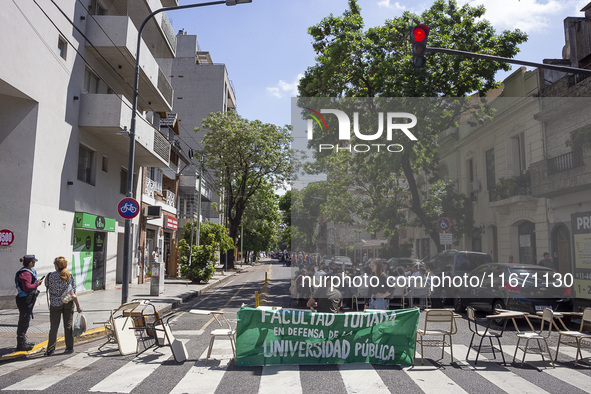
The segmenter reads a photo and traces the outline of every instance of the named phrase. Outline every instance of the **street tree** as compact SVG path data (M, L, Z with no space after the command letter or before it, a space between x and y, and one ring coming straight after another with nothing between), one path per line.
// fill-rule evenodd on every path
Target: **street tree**
M386 98L465 97L475 92L482 96L488 91L499 86L493 77L497 71L510 69L508 64L434 53L427 54L427 66L418 70L412 66L409 33L411 27L420 23L430 27L429 46L448 48L511 58L518 53L518 45L527 39L526 34L518 30L497 33L484 17L486 9L482 6L458 5L455 0L436 0L431 7L419 15L407 12L376 27L365 29L358 0L349 0L349 7L342 16L328 16L316 25L309 28L316 54L316 64L307 70L299 85L301 100L312 97L332 97L341 98L357 97ZM465 198L453 198L460 195L450 185L438 184L437 193L426 193L426 185L435 184L439 177L438 138L440 132L455 125L462 111L455 109L452 115L420 128L420 139L407 145L403 151L393 155L356 155L345 152L315 152L315 163L308 167L328 174L338 169L340 177L328 177L341 183L345 177L359 203L359 214L368 224L368 231L395 231L394 227L402 218L398 215L406 209L412 210L421 226L438 246L439 242L434 215L454 211L454 230L472 228L471 207ZM309 147L317 147L323 140L323 134L309 141ZM445 113L445 107L438 109Z
M242 241L243 250L248 253L252 253L256 256L262 251L267 251L274 247L277 241L281 217L278 204L279 197L275 194L271 185L267 184L258 190L248 204L243 215L241 236L243 237Z
M222 207L229 231L229 235L236 243L243 215L249 202L260 189L271 185L274 189L285 185L291 174L291 160L292 156L290 126L281 127L256 120L251 121L240 117L235 111L212 113L202 121L202 129L207 131L202 142L206 168L215 172L216 178L214 186L218 195L223 196ZM232 249L228 253L228 268L234 268L234 253Z

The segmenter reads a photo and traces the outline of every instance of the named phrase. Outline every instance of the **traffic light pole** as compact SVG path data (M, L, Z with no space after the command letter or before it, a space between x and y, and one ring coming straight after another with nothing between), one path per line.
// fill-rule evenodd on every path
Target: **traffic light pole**
M533 62L491 55L480 54L464 51L442 48L427 47L424 51L429 52L442 53L463 56L473 58L499 62L515 64L534 67L553 70L568 73L573 73L591 76L591 70L573 67L563 66Z

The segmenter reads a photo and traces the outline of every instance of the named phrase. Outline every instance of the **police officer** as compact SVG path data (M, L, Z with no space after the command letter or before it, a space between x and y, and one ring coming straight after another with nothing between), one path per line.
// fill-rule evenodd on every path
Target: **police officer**
M16 297L16 303L19 310L19 317L17 329L17 351L28 351L33 349L34 344L26 341L26 334L29 327L30 321L33 315L33 309L38 293L37 287L42 283L43 278L38 279L36 271L34 268L36 260L35 255L25 255L20 260L23 266L15 275L15 283L18 293Z

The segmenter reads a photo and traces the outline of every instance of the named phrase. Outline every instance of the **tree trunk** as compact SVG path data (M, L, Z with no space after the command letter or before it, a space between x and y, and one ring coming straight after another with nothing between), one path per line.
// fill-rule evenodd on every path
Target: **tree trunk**
M416 214L425 230L437 247L438 252L442 251L443 247L440 243L438 233L434 225L425 213L421 205L421 199L416 182L408 154L405 152L402 157L401 164L408 183L412 198L411 211Z

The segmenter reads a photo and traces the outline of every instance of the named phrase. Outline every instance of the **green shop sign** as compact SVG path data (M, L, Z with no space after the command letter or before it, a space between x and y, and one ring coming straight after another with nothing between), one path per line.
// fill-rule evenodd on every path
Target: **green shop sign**
M104 217L82 212L76 212L74 219L74 228L81 228L100 231L115 232L115 219L109 218Z
M412 365L415 348L415 336L420 313L419 308L390 311L359 312L331 314L288 309L264 310L244 307L238 311L238 318L236 340L236 366L256 366L276 364L337 364L361 362L380 364L389 364Z

